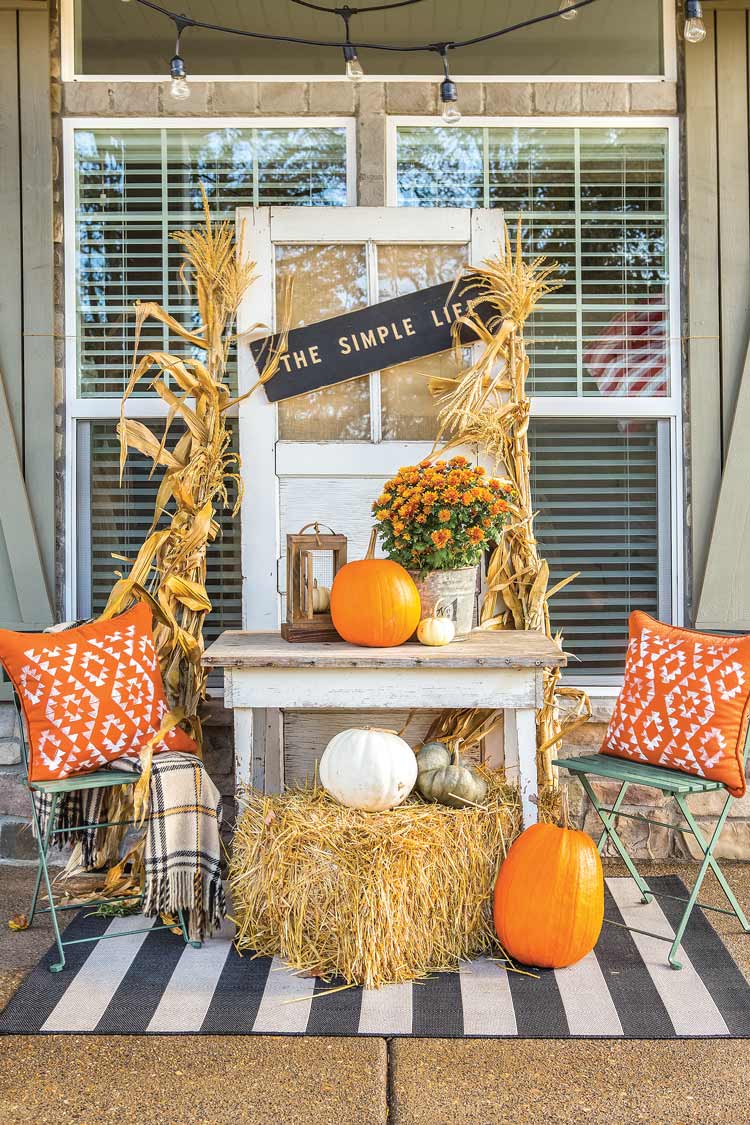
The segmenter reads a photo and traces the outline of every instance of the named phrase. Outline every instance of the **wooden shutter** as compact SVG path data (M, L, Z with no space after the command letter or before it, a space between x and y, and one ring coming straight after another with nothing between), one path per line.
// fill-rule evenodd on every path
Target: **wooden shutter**
M0 268L0 626L23 629L45 626L53 618L54 539L54 405L52 163L49 82L49 32L46 5L19 3L13 11L6 1L0 8Z

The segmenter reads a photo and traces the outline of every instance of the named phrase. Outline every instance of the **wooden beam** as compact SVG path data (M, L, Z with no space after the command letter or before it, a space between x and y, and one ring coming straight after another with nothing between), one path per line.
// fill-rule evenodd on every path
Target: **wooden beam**
M716 12L716 74L718 141L719 240L721 284L722 426L724 458L726 457L750 330L750 272L747 267L750 250L750 172L748 152L748 92L746 15L742 12Z
M686 141L689 176L687 210L688 215L689 323L688 359L690 411L692 575L693 581L693 607L697 604L703 579L721 482L722 464L721 369L720 347L719 266L717 250L718 209L715 37L715 20L712 14L706 18L707 40L699 49L685 51L686 83Z
M18 68L17 18L15 13L0 11L0 263L0 367L4 374L5 393L12 422L12 430L19 447L23 437L23 378L22 341L23 319L21 278L22 274L22 257L20 219L21 208L20 149L20 131L18 89L19 77Z
M49 33L47 13L40 11L23 11L19 16L20 110L20 153L22 176L23 311L24 325L23 369L24 411L24 475L48 583L53 589L55 548L55 400L54 345L52 151L49 85Z
M748 485L750 476L750 353L748 349L735 415L731 440L727 456L696 622L697 628L750 631L750 489Z

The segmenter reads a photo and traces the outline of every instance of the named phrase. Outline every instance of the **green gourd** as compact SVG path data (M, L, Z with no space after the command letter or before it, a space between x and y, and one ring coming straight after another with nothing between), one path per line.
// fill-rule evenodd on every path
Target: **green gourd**
M468 807L467 803L480 804L485 800L487 793L487 783L476 768L463 762L456 749L453 753L442 743L434 741L425 744L416 755L418 771L416 788L423 797L455 808Z

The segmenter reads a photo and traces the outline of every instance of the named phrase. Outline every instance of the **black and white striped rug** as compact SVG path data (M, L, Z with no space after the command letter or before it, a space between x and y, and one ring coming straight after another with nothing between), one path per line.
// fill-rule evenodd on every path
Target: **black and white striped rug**
M164 931L67 948L68 966L61 974L50 974L46 966L57 958L53 949L27 978L0 1017L1 1033L361 1035L443 1037L589 1038L750 1037L750 987L702 910L695 910L682 945L683 970L674 972L666 963L668 944L606 924L595 951L574 967L541 973L538 979L506 971L499 962L483 958L464 964L459 973L438 974L426 981L371 990L353 988L329 993L333 985L293 974L278 959L239 957L227 939L210 940L199 950L184 946L180 939ZM606 918L672 936L682 905L669 899L643 906L629 878L609 878L606 891ZM86 918L81 912L70 925L65 937L71 938L135 928L143 920ZM654 889L678 896L686 892L679 878L665 877L654 880Z

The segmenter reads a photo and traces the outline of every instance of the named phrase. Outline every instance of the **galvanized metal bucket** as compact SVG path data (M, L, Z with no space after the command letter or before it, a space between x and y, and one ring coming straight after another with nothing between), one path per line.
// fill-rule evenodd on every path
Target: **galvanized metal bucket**
M409 572L415 583L419 592L421 603L421 618L435 615L435 607L439 604L437 614L454 621L457 635L462 635L470 632L474 624L477 594L477 575L478 567L475 565L458 569L430 571L422 575L414 571Z

